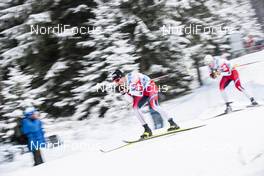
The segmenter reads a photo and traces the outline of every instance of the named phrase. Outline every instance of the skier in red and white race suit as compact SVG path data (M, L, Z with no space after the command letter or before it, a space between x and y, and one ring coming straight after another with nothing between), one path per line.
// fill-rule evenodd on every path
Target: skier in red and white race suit
M210 55L207 55L204 59L205 65L206 63L209 67L210 77L214 79L221 75L222 77L219 86L220 91L224 100L226 104L226 108L225 112L227 113L231 111L232 111L232 109L230 105L231 102L229 102L228 97L225 91L225 88L233 81L235 85L235 86L239 91L243 92L246 97L250 100L252 105L258 105L258 104L254 98L242 87L238 71L237 70L232 64L231 62L224 58L218 56L214 57Z
M140 109L142 106L142 104L148 103L151 109L152 109L160 114L162 118L166 119L169 122L170 126L168 130L168 131L175 130L179 129L179 126L174 122L172 118L169 118L168 114L159 106L158 99L158 88L153 80L151 80L148 76L141 73L136 72L132 72L125 75L122 71L118 70L116 70L112 75L112 79L117 85L121 87L121 92L126 96L131 96L133 99L133 109L137 117L144 128L145 132L141 136L141 138L146 138L152 136L152 132L145 120L143 114Z

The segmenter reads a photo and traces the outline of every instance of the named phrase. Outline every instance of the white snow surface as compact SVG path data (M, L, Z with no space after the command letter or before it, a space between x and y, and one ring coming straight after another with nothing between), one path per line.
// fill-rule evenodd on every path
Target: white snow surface
M71 121L64 121L60 118L57 122L45 120L45 128L47 133L59 134L63 140L65 145L84 145L80 148L68 149L57 148L53 149L44 149L43 153L46 163L32 168L32 161L31 154L18 155L15 162L0 165L0 172L2 176L29 176L33 175L44 176L57 174L62 175L93 175L97 176L110 175L120 176L127 175L170 175L193 176L264 176L264 107L246 108L244 107L250 103L243 95L235 89L233 83L228 87L228 92L231 98L234 101L233 108L245 108L243 111L235 112L228 115L212 119L207 119L224 111L224 103L218 89L218 84L219 80L211 80L208 76L208 69L202 67L203 78L205 85L202 87L185 96L169 101L162 103L162 107L169 112L182 127L189 126L193 124L207 124L204 127L170 136L162 137L142 142L108 153L102 153L98 149L110 149L123 144L121 140L128 139L135 139L142 133L142 129L129 108L127 114L119 114L125 118L121 120L109 119L93 119L79 122ZM247 90L256 98L259 103L263 104L264 82L264 50L232 60L233 63L238 65L239 70L242 83ZM146 115L148 121L151 119Z

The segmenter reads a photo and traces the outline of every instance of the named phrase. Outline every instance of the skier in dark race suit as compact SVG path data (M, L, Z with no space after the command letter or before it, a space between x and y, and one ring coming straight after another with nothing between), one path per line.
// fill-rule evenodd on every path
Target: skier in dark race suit
M125 75L122 71L118 70L116 70L112 75L112 80L119 86L120 86L124 95L128 95L132 97L133 99L133 109L137 117L142 125L144 129L144 133L141 136L141 138L147 138L151 136L152 136L152 132L150 128L146 122L143 116L143 114L140 110L140 109L144 103L148 102L148 103L151 109L152 109L160 114L162 118L166 119L169 122L170 126L168 130L169 131L175 130L179 129L179 127L173 120L160 106L158 102L158 88L153 80L152 80L147 76L141 73L136 72L132 72Z

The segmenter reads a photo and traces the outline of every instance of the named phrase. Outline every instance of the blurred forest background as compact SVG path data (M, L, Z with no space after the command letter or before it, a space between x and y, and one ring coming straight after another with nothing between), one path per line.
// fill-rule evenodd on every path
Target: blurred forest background
M261 30L262 15L256 16L256 12L264 12L260 10L254 10L254 1L245 0L115 0L1 0L0 5L0 135L0 141L9 141L13 133L16 118L21 116L21 112L26 106L33 105L39 108L48 118L56 118L61 117L73 120L80 120L94 118L119 118L118 116L108 115L108 111L115 111L126 105L117 93L98 92L96 87L97 83L110 84L109 76L113 70L119 68L126 72L137 70L149 75L153 78L165 75L158 83L168 85L169 90L162 95L163 99L176 98L203 84L199 78L199 68L202 64L202 60L205 54L219 55L229 53L228 58L233 57L229 34L220 32L215 34L203 33L192 35L181 34L177 35L173 34L165 35L162 31L163 26L176 26L187 27L191 24L201 25L205 27L215 26L232 27L239 31L243 39L251 35L255 38L263 37L263 27ZM83 26L91 28L96 27L103 32L84 35L78 34L74 35L66 31L58 35L54 34L38 35L31 33L30 25L55 26L59 24L69 25L73 28Z

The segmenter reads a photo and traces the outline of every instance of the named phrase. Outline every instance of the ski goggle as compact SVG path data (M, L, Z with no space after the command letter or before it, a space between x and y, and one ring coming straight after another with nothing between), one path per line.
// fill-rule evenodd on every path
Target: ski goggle
M113 80L114 82L118 83L120 80L120 78L117 78Z

